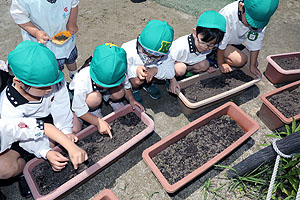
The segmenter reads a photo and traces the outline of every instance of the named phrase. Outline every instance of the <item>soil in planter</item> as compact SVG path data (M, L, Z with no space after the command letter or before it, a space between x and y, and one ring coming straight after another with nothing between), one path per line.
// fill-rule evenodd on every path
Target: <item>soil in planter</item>
M282 69L287 70L293 70L300 69L300 57L287 57L283 58L273 58L273 59Z
M299 102L300 96L300 89L299 85L296 89L289 91L286 90L280 93L272 95L271 97L267 98L273 106L275 106L279 111L281 113L287 118L293 117L294 116L300 114L300 106Z
M222 93L230 90L231 89L235 88L247 82L249 82L253 80L254 79L243 72L244 71L239 70L235 70L230 73L223 74L207 79L204 80L200 80L194 84L189 86L181 91L190 102L194 103Z
M77 145L82 148L88 153L89 159L85 163L81 164L77 170L74 170L72 163L70 163L60 172L54 172L50 166L49 162L43 162L35 167L32 172L32 174L38 187L40 188L40 192L42 195L46 195L83 171L103 158L128 141L142 131L148 127L140 120L140 119L136 114L131 112L124 116L117 119L110 123L112 130L113 137L112 139L107 135L103 135L98 132L93 133L77 142ZM61 152L64 156L68 157L68 156L65 150Z
M221 152L228 147L234 142L244 135L245 132L243 130L238 124L227 115L224 115L220 117L212 120L207 124L199 128L192 131L187 135L183 138L172 144L168 147L153 157L152 159L161 172L170 184L174 184L201 166Z

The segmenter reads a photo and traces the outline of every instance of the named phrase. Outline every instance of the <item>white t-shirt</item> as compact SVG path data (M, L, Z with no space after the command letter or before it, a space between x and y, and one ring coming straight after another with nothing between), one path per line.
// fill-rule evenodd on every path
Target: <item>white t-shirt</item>
M93 81L92 80L90 74L90 67L88 66L82 69L77 73L75 75L69 86L69 89L74 91L73 99L72 104L72 109L78 117L79 117L85 114L89 111L89 108L86 102L86 96L90 93L97 89L97 87ZM131 89L131 85L129 82L127 77L126 76L122 84L125 90L126 89Z
M51 114L53 118L53 122L55 127L56 127L65 134L71 134L73 125L73 115L70 108L70 102L68 92L65 81L64 80L59 83L52 86L52 90L49 94L44 96L38 101L29 101L22 96L12 85L12 83L7 86L1 93L1 99L0 111L2 118L6 119L13 118L26 118L28 117L37 119L46 117Z
M136 47L137 39L135 39L125 43L121 46L126 52L127 54L127 74L129 79L137 77L136 70L139 65L143 65L148 68L157 67L158 71L156 75L154 77L161 80L170 79L171 79L175 76L174 61L170 55L167 55L167 58L161 62L160 61L156 64L145 65L138 55Z
M0 119L0 145L1 143L0 153L1 153L10 148L13 143L19 141L19 146L38 157L42 157L46 159L46 155L51 148L49 142L48 137L44 135L44 127L42 121L38 122L36 119L30 118L19 118L17 119Z
M202 53L198 52L197 51L195 47L194 40L194 39L191 34L190 35L186 35L179 38L174 41L171 46L170 50L170 54L173 59L177 62L181 62L189 65L193 65L202 61L206 59L206 55L210 53L212 51L207 51Z
M29 22L31 22L37 27L45 32L52 38L53 36L61 31L67 30L66 26L68 22L70 14L71 8L75 8L78 4L80 0L58 0L54 3L50 3L45 0L12 0L10 11L11 15L14 20L16 24L23 24ZM58 45L48 41L45 45L55 54L57 59L68 58L71 52L74 49L76 37L73 34L72 36L66 43L62 45ZM32 36L25 30L21 29L23 40L30 40L36 42L36 38Z
M262 46L262 41L264 37L266 26L262 31L262 32L252 35L253 32L240 21L238 17L238 1L236 1L230 4L229 4L219 11L220 15L221 13L225 18L227 23L226 24L226 32L222 41L219 46L219 49L223 50L230 44L235 44L237 45L242 44L246 46L246 47L249 51L253 51L260 50Z

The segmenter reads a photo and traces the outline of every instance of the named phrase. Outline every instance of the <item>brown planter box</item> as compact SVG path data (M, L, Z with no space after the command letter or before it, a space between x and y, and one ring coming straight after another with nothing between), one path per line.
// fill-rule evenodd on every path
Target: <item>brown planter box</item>
M290 82L300 80L300 69L294 70L285 70L278 65L274 60L274 58L281 58L296 57L300 57L300 52L295 52L291 53L279 54L267 56L268 65L267 66L265 73L266 78L273 84L277 84L286 82Z
M39 189L34 180L34 178L31 173L34 167L45 161L46 160L35 158L28 162L25 166L23 172L26 180L33 195L34 199L46 199L44 200L54 199L60 196L69 190L82 182L89 177L91 177L102 170L112 162L118 158L124 153L144 138L154 130L154 122L145 112L141 112L137 106L135 110L128 104L123 108L104 117L103 119L109 123L116 119L125 115L133 111L148 127L127 142L111 153L100 160L99 161L71 179L53 191L46 195L41 195ZM78 140L82 139L91 134L97 131L97 126L91 125L77 134ZM53 149L60 152L62 150L57 146Z
M182 110L184 114L188 116L201 110L207 107L230 98L239 94L245 90L261 80L261 79L256 77L249 71L248 67L244 67L240 69L234 69L237 70L241 70L246 74L255 79L251 81L230 90L206 99L202 100L201 101L192 103L186 98L182 92L178 92L178 103ZM223 73L218 69L213 73L209 73L207 72L195 75L191 77L179 81L179 84L181 88L182 89L186 88L191 85L200 80L204 80L216 76L220 75Z
M118 199L112 191L108 189L106 189L104 190L98 194L95 198L92 199L94 200L118 200Z
M231 102L225 104L206 114L201 117L169 135L160 141L145 150L142 155L145 162L150 168L161 184L166 191L170 193L173 193L186 184L208 169L233 150L241 144L255 132L257 131L259 127L258 123L251 118L236 105ZM157 154L167 148L167 147L183 138L187 135L192 131L206 124L213 119L218 118L223 115L227 115L233 119L245 132L245 134L235 142L213 158L177 182L171 185L163 175L155 164L152 159Z
M268 99L272 96L276 94L281 93L284 91L289 91L293 90L299 86L300 85L300 81L295 81L297 82L294 82L274 90L270 92L265 94L260 97L263 103L260 109L259 113L259 117L269 129L274 130L286 124L291 124L293 120L293 118L292 117L288 118L285 117L276 107L272 105ZM300 114L294 116L295 120L296 120L300 119Z

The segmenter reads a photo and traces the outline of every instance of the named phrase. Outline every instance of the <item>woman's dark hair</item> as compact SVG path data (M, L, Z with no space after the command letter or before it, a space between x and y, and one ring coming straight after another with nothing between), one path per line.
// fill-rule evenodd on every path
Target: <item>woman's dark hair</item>
M199 26L197 26L196 31L197 37L199 33L200 34L204 37L201 40L204 42L209 42L215 39L216 39L216 40L215 44L219 44L223 39L225 33L218 29L214 28L207 28Z

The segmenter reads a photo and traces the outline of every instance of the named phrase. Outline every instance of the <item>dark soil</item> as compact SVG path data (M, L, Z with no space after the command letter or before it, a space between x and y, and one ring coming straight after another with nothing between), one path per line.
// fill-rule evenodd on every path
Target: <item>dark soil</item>
M63 184L103 158L128 141L139 133L147 127L140 119L138 116L133 113L128 113L128 114L113 121L110 125L112 129L113 138L111 140L108 135L103 135L98 132L93 133L88 136L77 142L77 145L82 148L86 151L89 157L87 161L79 166L78 170L74 170L73 166L70 162L61 172L54 172L50 166L49 162L44 162L37 166L33 169L32 174L38 187L39 187L42 195L46 195ZM65 156L68 154L65 151L61 153Z
M288 57L284 58L273 58L273 59L282 69L287 70L291 70L300 69L300 57Z
M287 118L293 117L294 116L298 114L300 114L300 106L299 102L300 96L300 87L298 87L295 89L290 91L286 91L273 95L269 98L268 99L272 105L273 105Z
M64 35L59 35L61 36L56 36L55 39L59 41L63 41L68 39L70 37L68 37Z
M221 152L228 147L245 133L241 127L233 120L227 115L224 115L219 118L211 120L209 123L199 128L192 131L185 137L174 143L153 157L153 160L164 176L170 184L174 184L201 166Z
M182 90L182 92L189 101L193 103L196 102L200 101L224 92L228 91L241 85L254 79L240 70L235 70L230 73L222 74L221 75L210 78L209 79L201 80L192 85L191 85L186 88Z

